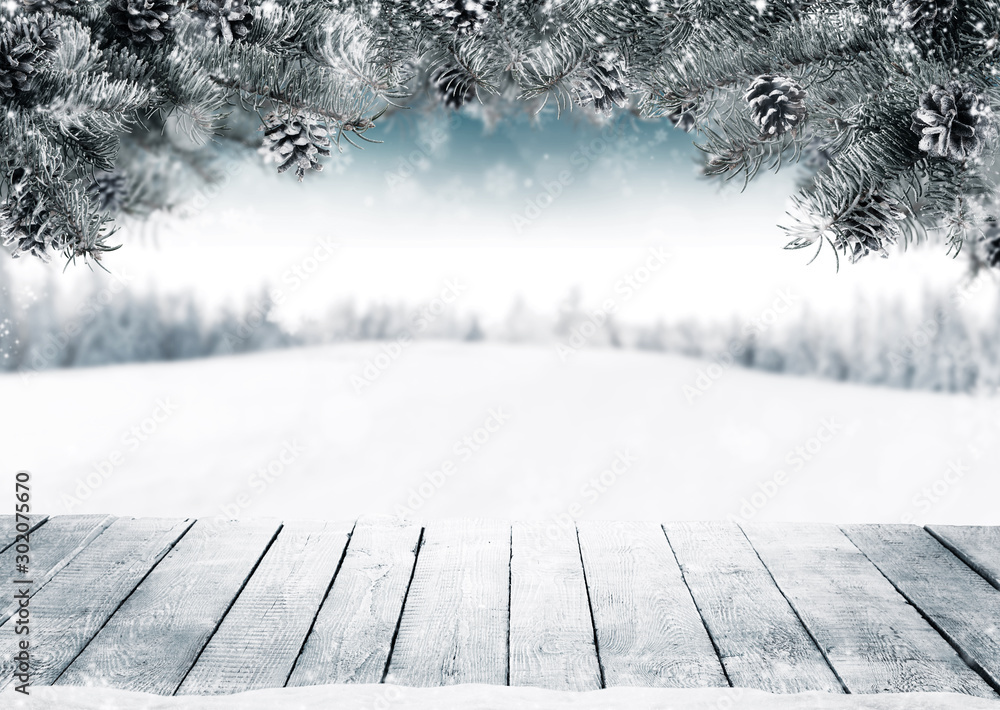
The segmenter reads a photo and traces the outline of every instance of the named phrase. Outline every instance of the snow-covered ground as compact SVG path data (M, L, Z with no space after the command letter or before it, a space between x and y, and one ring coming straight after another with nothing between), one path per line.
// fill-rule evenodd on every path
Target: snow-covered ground
M565 362L549 347L423 342L398 348L384 343L365 343L169 364L135 365L0 376L0 470L28 469L34 474L36 509L51 513L104 512L129 515L348 518L364 513L402 513L418 518L469 516L533 519L556 517L656 520L742 518L785 521L1000 523L1000 402L992 399L871 388L765 374L659 354L595 349L578 351Z
M348 710L439 710L443 708L460 708L464 710L997 710L999 702L948 693L861 695L835 695L817 692L788 695L774 695L747 689L671 689L619 688L580 693L480 685L468 685L439 688L414 688L380 685L340 685L264 690L229 696L201 697L165 697L103 689L70 688L33 688L31 697L25 698L8 692L0 697L11 710L195 710L326 710L333 708Z

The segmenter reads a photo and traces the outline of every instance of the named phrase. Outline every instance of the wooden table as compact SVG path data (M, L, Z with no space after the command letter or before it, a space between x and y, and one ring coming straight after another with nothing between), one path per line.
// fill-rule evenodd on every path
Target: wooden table
M381 517L345 522L257 520L233 521L118 518L97 515L36 518L30 541L32 684L97 685L162 694L219 694L274 687L337 683L391 683L419 686L477 683L585 690L616 686L703 687L732 685L782 693L810 690L857 693L951 691L996 699L1000 683L1000 528L887 525L583 522L572 524L458 520L419 524ZM16 636L14 520L0 515L0 575L7 581L0 595L0 689L11 683Z

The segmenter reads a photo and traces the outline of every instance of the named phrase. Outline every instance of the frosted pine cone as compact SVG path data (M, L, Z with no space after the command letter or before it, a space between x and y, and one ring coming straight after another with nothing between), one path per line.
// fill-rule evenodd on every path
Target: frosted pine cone
M884 246L895 243L903 236L899 221L905 218L898 203L894 199L874 194L861 200L835 223L831 226L835 234L833 245L838 249L853 263L873 252L883 257L889 256Z
M227 44L243 39L249 34L254 16L252 8L245 0L199 0L195 14L203 22L208 34L214 38L220 38Z
M921 136L919 149L932 155L958 162L977 157L982 153L985 140L992 127L989 107L984 98L974 90L972 86L953 81L944 86L934 85L920 98L920 108L912 113L911 130Z
M293 167L299 180L303 180L306 170L322 171L323 167L318 160L318 156L330 156L330 146L329 131L323 122L316 118L302 114L282 117L272 112L265 117L263 145L260 151L278 164L277 172L282 173Z
M450 25L460 34L477 34L496 6L496 0L429 0L428 7L429 14Z
M779 76L763 75L758 77L752 82L744 97L750 106L751 119L760 126L763 137L780 137L785 133L793 130L803 123L806 115L805 101L806 91L792 79Z
M581 105L593 104L595 109L606 114L610 114L614 106L623 107L627 104L627 95L625 89L624 73L618 65L606 59L602 59L595 62L584 70L584 74L573 82L577 100Z
M890 10L891 21L907 31L928 32L936 27L947 24L950 20L956 5L956 0L894 0Z
M181 9L177 0L111 0L106 8L112 22L120 34L136 44L153 44L161 42L173 31L173 16Z
M37 70L47 62L59 43L55 33L55 21L50 17L38 15L27 18L23 17L5 24L0 31L0 96L11 99L32 89Z
M106 212L117 213L121 211L129 195L127 181L125 175L119 172L112 172L100 171L95 174L94 179L88 187L88 192L98 209Z

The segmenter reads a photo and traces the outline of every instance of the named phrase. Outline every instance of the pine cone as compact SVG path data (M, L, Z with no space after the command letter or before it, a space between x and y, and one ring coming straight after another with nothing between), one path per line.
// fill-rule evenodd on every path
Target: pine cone
M112 172L100 171L95 174L94 179L88 187L87 192L99 210L106 212L117 213L121 211L129 195L128 185L125 175L118 171Z
M60 42L55 34L56 22L50 17L42 16L20 17L3 25L0 35L0 93L8 100L33 89L36 71L48 61Z
M696 120L694 114L695 105L692 103L683 103L666 116L673 126L687 132L693 131L696 127Z
M763 137L778 137L802 124L806 115L805 99L806 93L793 79L779 76L761 75L753 81L744 96L750 107L751 117L761 128Z
M890 17L892 21L903 29L909 31L928 32L937 27L948 23L956 6L956 0L894 0L890 12Z
M982 238L985 255L985 260L988 266L992 268L996 268L1000 267L1000 225L993 224L985 230Z
M453 71L446 67L442 67L433 71L429 79L435 93L446 107L457 110L473 99L476 95L476 88L475 83L469 81L459 72Z
M577 101L582 105L593 103L596 111L610 114L614 106L625 107L628 99L625 90L624 73L618 65L606 59L600 59L585 69L583 75L573 81L577 96Z
M137 44L154 44L163 41L173 30L173 16L181 9L177 0L110 0L107 10L113 23L120 35Z
M226 44L243 39L249 34L254 16L253 10L245 0L199 0L195 14L201 19L208 34L215 39L221 38Z
M24 254L31 254L45 261L50 259L49 251L57 248L53 233L50 229L49 213L40 202L36 194L23 180L25 173L24 169L18 169L12 179L11 191L7 199L0 203L0 238L5 246L14 246L13 257L17 258Z
M921 136L919 148L933 156L941 157L957 162L977 157L983 152L985 139L992 126L989 107L983 97L974 91L972 86L951 80L945 87L934 85L920 98L920 108L912 113L911 130Z
M298 179L302 182L306 169L322 171L323 167L318 160L318 156L329 156L331 144L328 130L322 121L314 117L302 114L298 114L288 117L281 117L273 112L265 116L265 125L261 128L264 132L263 144L261 152L279 164L277 169L280 174L294 166Z
M463 35L475 34L479 32L482 26L496 6L496 0L429 0L428 7L428 13L443 23L450 24L454 30Z
M894 244L903 236L899 221L905 218L899 205L895 200L877 194L873 194L861 200L839 220L831 226L835 234L833 245L838 249L853 263L871 253L877 253L887 258L886 244Z

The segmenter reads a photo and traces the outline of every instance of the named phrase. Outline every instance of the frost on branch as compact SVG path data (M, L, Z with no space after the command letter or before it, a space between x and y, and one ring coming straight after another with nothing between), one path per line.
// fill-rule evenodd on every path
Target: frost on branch
M20 0L0 23L0 161L0 200L4 200L4 240L20 254L96 257L107 250L115 217L140 219L159 211L183 213L187 198L228 177L232 164L258 153L299 178L318 170L334 145L374 143L382 123L403 110L459 109L490 124L516 113L555 112L586 106L589 118L604 121L626 113L640 120L663 120L689 132L708 157L706 173L717 179L750 180L794 162L803 174L794 197L798 223L790 229L794 247L830 244L849 261L892 253L894 243L938 238L956 253L967 238L981 251L982 225L999 219L994 112L1000 102L1000 15L995 0L691 0L604 2L573 0L95 0ZM115 176L129 176L124 194ZM17 182L27 174L31 190Z
M16 99L29 92L34 87L38 72L49 61L59 42L55 32L55 21L50 17L42 15L28 18L22 17L5 23L0 30L0 94L7 100Z

